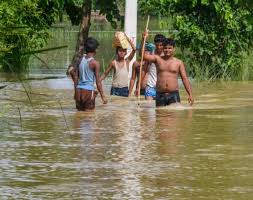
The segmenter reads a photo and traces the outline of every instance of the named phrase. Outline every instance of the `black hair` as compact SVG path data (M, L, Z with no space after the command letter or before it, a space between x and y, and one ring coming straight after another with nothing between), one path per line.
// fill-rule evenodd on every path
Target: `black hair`
M125 49L119 46L117 46L116 49L116 55L118 53L119 49L122 49L126 51L128 49Z
M86 53L92 52L96 52L95 51L98 47L99 46L99 42L95 39L91 37L89 37L85 42L85 49Z
M163 43L163 42L166 38L164 35L160 34L156 34L154 38L154 43L161 43L159 42Z
M163 42L163 46L167 46L167 45L175 47L176 43L175 40L174 40L171 38L165 38L165 40Z

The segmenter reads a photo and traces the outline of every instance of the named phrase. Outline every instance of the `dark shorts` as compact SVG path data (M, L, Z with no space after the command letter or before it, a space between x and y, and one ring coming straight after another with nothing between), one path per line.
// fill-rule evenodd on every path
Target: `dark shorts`
M94 109L95 107L95 99L97 95L97 92L92 90L78 89L76 89L76 93L75 97L76 101L76 106L77 110L81 111L90 110Z
M128 97L129 92L128 87L119 88L113 87L111 89L111 95L119 96Z
M159 106L165 106L169 105L173 103L179 103L180 101L179 91L173 91L169 93L163 93L157 92L156 97L156 104L157 108Z
M141 89L140 91L140 95L145 95L145 89Z

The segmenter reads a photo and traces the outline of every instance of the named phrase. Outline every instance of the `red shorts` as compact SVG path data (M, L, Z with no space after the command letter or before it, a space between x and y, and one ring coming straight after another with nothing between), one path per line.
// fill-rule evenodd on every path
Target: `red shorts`
M77 110L81 111L90 110L94 109L95 107L95 99L97 95L97 92L92 90L78 89L76 89L76 93L75 97L76 101L76 106Z

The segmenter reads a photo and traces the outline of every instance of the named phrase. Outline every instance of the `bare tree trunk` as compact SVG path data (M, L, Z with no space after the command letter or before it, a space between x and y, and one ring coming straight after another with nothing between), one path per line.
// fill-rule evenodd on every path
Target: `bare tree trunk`
M91 16L92 0L85 0L82 7L82 20L80 24L80 27L77 40L76 46L75 53L72 60L71 65L76 68L77 67L78 67L80 60L83 55L84 51L84 43L88 37L90 25L92 24L90 22Z

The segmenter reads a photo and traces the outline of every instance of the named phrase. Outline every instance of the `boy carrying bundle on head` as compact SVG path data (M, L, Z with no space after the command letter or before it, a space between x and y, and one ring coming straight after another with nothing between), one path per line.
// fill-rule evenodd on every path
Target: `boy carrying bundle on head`
M129 56L126 59L125 57L127 53L127 49L120 46L116 46L116 59L113 60L109 65L103 74L100 78L100 81L104 80L104 79L112 69L114 70L113 75L113 80L111 90L111 95L121 96L126 97L128 97L129 92L128 87L128 82L129 64L130 62L133 58L135 54L136 49L135 46L127 36L125 34L125 36L127 40L131 46L132 50Z

